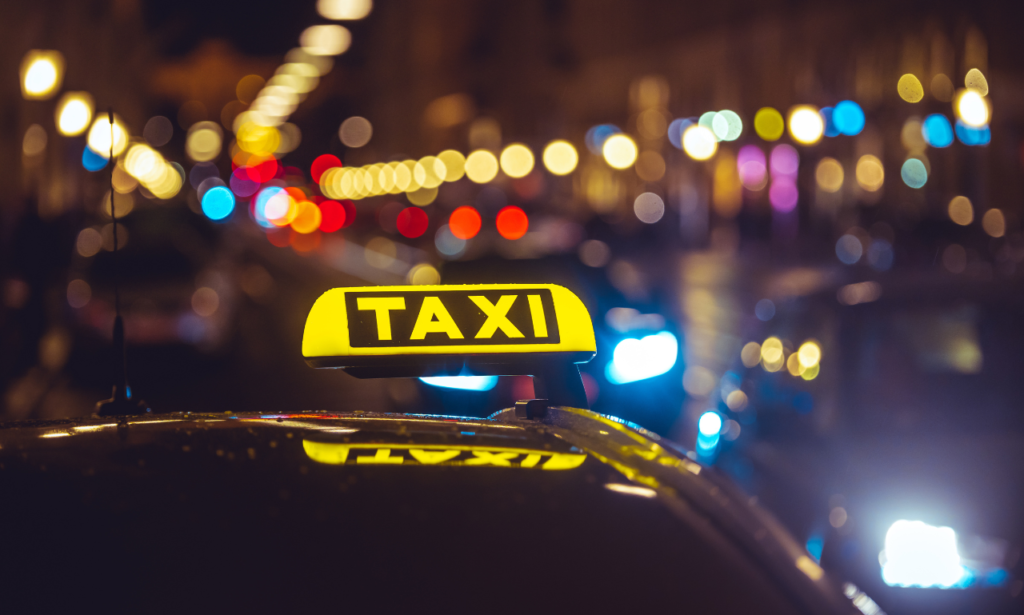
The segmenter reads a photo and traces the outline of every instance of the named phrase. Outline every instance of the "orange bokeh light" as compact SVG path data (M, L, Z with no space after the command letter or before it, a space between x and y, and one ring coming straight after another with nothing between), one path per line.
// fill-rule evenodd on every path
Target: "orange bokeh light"
M460 206L451 213L449 220L449 231L456 237L463 240L467 240L472 238L477 235L481 228L482 222L481 217L477 210L470 206Z
M502 237L511 240L515 240L520 238L526 234L529 226L529 220L527 214L520 208L511 204L499 211L496 221L497 230Z

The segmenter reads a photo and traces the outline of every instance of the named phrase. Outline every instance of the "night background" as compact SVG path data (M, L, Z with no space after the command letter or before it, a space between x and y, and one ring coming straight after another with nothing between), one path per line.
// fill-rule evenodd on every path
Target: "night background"
M309 369L299 351L306 314L322 292L342 286L524 282L563 284L583 299L594 321L599 354L581 369L592 408L659 432L726 474L776 515L813 555L866 589L887 613L997 613L1022 593L1020 550L1024 535L1024 56L1022 4L991 2L786 2L351 0L250 1L43 0L5 3L0 84L0 421L87 416L109 395L121 364L111 344L117 278L132 392L158 413L382 410L483 416L535 394L530 377L483 378L440 386L415 380L358 380L340 371ZM889 568L879 553L887 530L903 519L956 529L962 575ZM114 259L111 184L120 250ZM109 109L115 114L112 173Z

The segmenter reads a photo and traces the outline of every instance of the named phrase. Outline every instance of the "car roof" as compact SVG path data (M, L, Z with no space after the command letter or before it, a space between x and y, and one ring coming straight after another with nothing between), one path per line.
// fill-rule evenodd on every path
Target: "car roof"
M556 407L539 420L517 419L511 408L485 419L367 412L274 414L175 414L125 418L27 422L0 427L0 487L21 505L0 513L4 526L24 528L17 543L27 553L47 553L46 544L70 552L102 553L103 570L120 570L145 588L150 581L132 576L117 552L158 571L164 580L189 569L209 574L254 573L255 561L292 580L297 569L316 579L346 578L377 590L392 583L428 591L447 577L428 564L434 561L464 583L499 590L523 575L542 575L551 583L519 594L537 599L573 595L575 605L658 603L689 577L690 602L705 612L732 612L755 604L760 612L850 612L850 606L798 544L766 513L713 472L644 429L585 410ZM28 557L12 578L53 577L53 560ZM596 577L616 574L623 584L591 595L580 594ZM67 535L68 525L84 520L95 531ZM490 573L472 557L505 561ZM747 594L722 594L732 582L745 586ZM310 590L305 597L320 605L324 592ZM121 539L98 539L110 532Z

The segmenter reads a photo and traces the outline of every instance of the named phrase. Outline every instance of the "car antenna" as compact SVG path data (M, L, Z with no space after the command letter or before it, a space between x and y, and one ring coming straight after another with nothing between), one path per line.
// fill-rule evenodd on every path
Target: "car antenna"
M95 412L99 416L117 416L141 414L150 412L150 408L141 400L133 400L131 390L127 378L127 352L123 321L120 311L119 282L120 273L118 253L119 249L117 228L118 224L114 201L114 183L113 178L115 163L114 157L115 135L115 125L113 109L109 107L108 112L111 134L111 139L109 161L110 165L109 186L110 204L113 232L113 257L114 299L115 315L112 339L115 357L119 356L120 370L116 376L111 398L97 403Z

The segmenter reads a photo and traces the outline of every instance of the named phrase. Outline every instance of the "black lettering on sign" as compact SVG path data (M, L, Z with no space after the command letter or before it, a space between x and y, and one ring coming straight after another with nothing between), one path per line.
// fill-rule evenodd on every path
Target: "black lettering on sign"
M514 289L510 290L457 290L390 292L346 292L346 305L351 347L431 346L445 345L558 344L560 339L552 295L549 289Z

